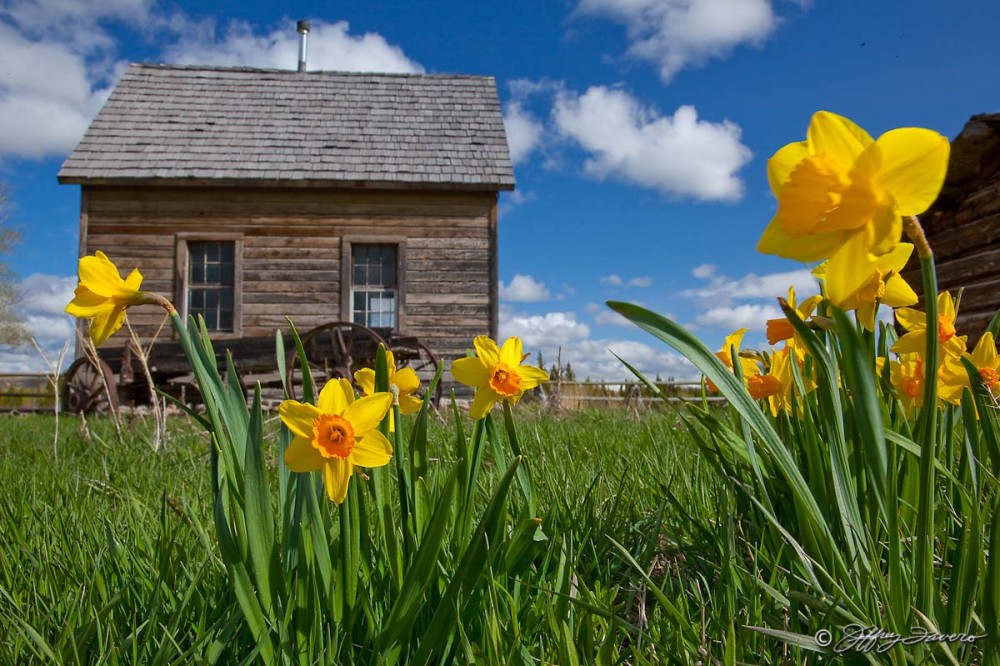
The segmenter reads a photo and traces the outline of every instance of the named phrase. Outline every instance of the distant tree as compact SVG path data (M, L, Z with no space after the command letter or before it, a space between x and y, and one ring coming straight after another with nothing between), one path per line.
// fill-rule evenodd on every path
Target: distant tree
M16 305L18 298L18 293L13 274L5 262L0 260L0 345L14 346L26 343L29 339L29 335L16 310ZM4 257L10 253L20 238L19 234L7 226L7 193L0 187L0 257Z
M564 377L565 381L569 381L571 382L576 380L575 374L570 363L567 361L565 368L565 373Z
M543 356L540 349L537 353L537 359L536 366L544 371L545 367Z

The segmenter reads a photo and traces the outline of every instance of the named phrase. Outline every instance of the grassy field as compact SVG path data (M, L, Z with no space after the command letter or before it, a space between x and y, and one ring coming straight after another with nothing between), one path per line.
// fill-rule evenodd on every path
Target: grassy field
M170 419L168 446L156 453L151 448L152 427L138 417L127 423L121 440L107 420L62 418L58 461L53 460L52 416L9 416L0 421L0 652L0 663L238 663L253 652L254 642L242 622L240 608L227 583L212 524L207 438L183 416ZM573 578L565 583L576 599L581 589L597 608L602 641L613 641L607 655L637 663L653 663L671 657L682 663L697 657L687 651L694 636L708 653L719 653L724 636L714 624L713 593L719 574L704 567L717 560L716 539L694 534L688 516L709 516L708 526L721 514L719 485L702 465L674 412L654 412L637 419L622 411L579 412L559 419L522 410L518 426L525 457L534 481L547 551L572 559ZM430 467L447 468L452 462L452 424L433 422L429 439ZM653 600L644 572L672 599L690 624L679 628L678 617ZM581 645L582 633L571 637L582 662L594 661L601 645ZM539 663L548 648L528 642L518 656L526 663ZM482 488L494 486L499 474L488 451L483 465ZM542 618L537 628L521 627L534 640L555 640ZM272 473L276 467L274 450L265 453ZM277 421L272 415L265 428L277 432ZM612 541L630 554L632 563Z

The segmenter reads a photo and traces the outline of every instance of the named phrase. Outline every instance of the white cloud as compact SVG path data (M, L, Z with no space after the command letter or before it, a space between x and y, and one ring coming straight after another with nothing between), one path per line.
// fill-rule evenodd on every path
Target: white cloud
M544 283L537 281L532 277L528 275L516 274L508 285L501 281L499 287L499 295L502 300L514 302L531 302L544 301L550 299L550 293Z
M643 288L647 288L651 286L653 282L653 278L648 276L642 276L633 278L628 281L628 286L632 287Z
M669 82L680 71L687 67L705 65L709 60L726 57L736 46L743 44L760 45L773 33L778 21L769 0L581 0L578 7L580 13L604 17L625 25L629 42L628 52L631 56L656 64L662 81Z
M74 47L73 43L60 41L52 34L40 39L29 38L10 25L0 22L0 155L13 155L29 158L68 154L80 139L94 114L100 109L110 91L110 86L120 68L100 49Z
M77 278L38 274L32 274L18 284L19 299L17 309L28 331L52 362L56 360L63 345L69 342L71 351L75 340L75 324L73 318L62 311L72 298L77 282ZM20 348L0 347L0 372L43 372L49 370L40 354L30 344ZM73 358L67 358L67 365Z
M591 329L585 324L577 321L575 312L550 312L543 315L528 315L507 310L501 313L501 338L516 336L520 337L526 347L539 348L554 348L572 343L576 343L589 337Z
M617 312L608 308L604 308L596 312L594 318L594 323L601 325L610 325L626 327L633 327L634 324Z
M232 21L220 32L213 21L187 22L182 20L175 23L182 30L179 39L164 52L168 60L180 64L198 64L293 69L297 66L299 36L291 22L264 34L258 34L248 22ZM312 21L307 43L308 47L308 70L364 71L369 72L423 73L423 66L407 57L401 48L390 44L378 33L351 35L347 21L332 23Z
M717 265L706 263L698 266L693 269L692 272L693 277L700 279L709 279L715 276L717 271Z
M538 146L541 140L544 127L531 113L525 110L520 102L516 100L508 103L505 107L503 117L512 162L516 165L525 161Z
M559 356L564 364L571 364L577 378L608 381L631 381L634 377L611 352L613 351L649 376L673 377L682 380L699 378L699 374L692 364L681 356L665 348L657 348L642 342L609 338L590 339L590 327L577 321L575 312L550 312L543 315L528 315L501 307L500 318L500 337L505 338L512 335L520 336L527 352L533 356L540 350L547 364L554 363ZM588 312L600 307L591 303L586 308Z
M615 274L611 274L600 279L600 282L608 284L615 286L620 286L624 284L624 280L619 275Z
M704 277L695 275L711 281L707 285L687 290L683 294L707 304L726 305L735 300L767 299L773 302L779 296L786 297L789 285L795 287L797 296L801 300L819 292L817 281L808 269L759 275L752 273L736 279L717 275L713 266L711 271L701 271Z
M680 106L672 116L665 116L641 103L624 91L602 86L590 87L582 96L566 90L557 94L551 117L560 135L576 142L589 153L583 167L587 174L599 180L610 178L656 190L666 196L679 196L708 201L736 201L743 195L743 183L737 172L752 158L752 153L741 141L741 128L729 120L716 123L700 120L693 105Z
M715 326L730 330L745 328L753 330L763 330L767 319L774 319L783 317L781 310L775 305L749 304L743 304L736 306L725 306L713 307L698 315L695 323L700 326Z

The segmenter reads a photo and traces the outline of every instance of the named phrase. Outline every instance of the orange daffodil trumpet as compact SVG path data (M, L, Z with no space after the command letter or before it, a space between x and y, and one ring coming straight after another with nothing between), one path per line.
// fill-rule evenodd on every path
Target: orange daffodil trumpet
M172 313L174 307L162 296L139 291L143 277L137 269L133 269L126 279L122 279L119 270L103 252L97 250L94 255L81 257L79 261L79 284L75 291L75 296L65 309L69 315L90 320L89 335L96 346L100 345L121 328L125 320L125 310L130 306L147 303L160 305Z
M795 338L796 334L790 321L786 318L770 319L766 321L766 334L769 345L774 345L781 341ZM800 305L796 306L796 293L794 287L789 285L787 303L790 308L796 311L803 321L807 320L813 313L818 305L823 299L822 295L817 294L808 298Z
M393 450L388 440L377 428L392 405L392 393L382 392L356 400L353 388L347 379L329 380L321 391L316 406L287 399L280 405L279 412L281 420L294 436L284 455L285 463L291 471L301 473L321 470L328 497L339 505L345 500L355 465L369 468L385 466L391 458Z
M420 388L420 380L415 371L408 367L397 370L393 353L386 349L386 360L388 371L388 383L391 389L396 393L401 414L414 414L420 411L423 401L411 395ZM364 396L375 394L375 371L370 368L364 368L355 372L354 377L357 384L362 390ZM394 416L390 410L389 432L395 432Z
M478 420L484 418L492 409L497 402L517 403L525 392L548 380L549 376L547 372L536 367L521 364L529 355L523 354L522 343L518 337L507 338L501 349L489 336L477 336L473 341L478 356L455 360L451 367L452 374L458 382L477 389L470 411L471 419Z
M830 259L826 270L827 296L834 301L844 301L870 278L871 272L857 272L857 264L862 254L884 255L893 251L902 235L902 217L916 215L926 210L936 198L944 181L950 150L948 139L937 133L923 128L904 128L892 130L873 140L869 134L848 119L826 111L819 111L812 118L805 141L787 144L768 160L768 179L778 202L777 212L765 230L758 244L758 251L807 262Z
M959 358L966 350L967 336L958 336L955 327L957 312L956 305L949 292L941 292L937 298L938 318L938 336L942 357L946 361L950 358ZM895 311L897 321L908 332L897 340L890 349L898 354L914 353L925 354L927 325L925 313L911 308L901 308Z

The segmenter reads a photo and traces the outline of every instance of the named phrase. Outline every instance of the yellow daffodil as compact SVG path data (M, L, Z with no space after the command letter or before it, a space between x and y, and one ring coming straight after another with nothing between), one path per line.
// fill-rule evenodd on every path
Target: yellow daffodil
M285 452L284 459L290 471L302 473L321 470L328 497L337 504L344 502L355 465L372 468L387 465L394 451L385 436L376 429L392 405L392 395L386 391L355 400L354 390L347 379L329 380L321 391L316 406L287 399L280 405L279 416L294 437Z
M852 255L851 259L854 263L852 270L856 275L868 275L867 279L853 291L844 291L845 287L843 281L830 281L827 276L827 262L814 269L813 274L818 278L824 280L828 299L831 303L845 311L853 310L857 312L858 319L867 330L874 331L875 317L878 305L885 305L894 308L912 305L918 301L918 297L911 287L899 274L908 261L914 246L909 243L899 243L894 249L883 255L876 255L866 252Z
M794 347L790 345L784 349L776 351L770 356L770 363L767 373L754 375L749 378L747 386L748 392L756 401L767 397L771 414L776 417L779 411L792 412L792 396L795 384L790 360L797 357L797 353ZM807 377L803 377L803 384L807 393L815 388L815 383Z
M387 350L386 357L390 390L398 395L399 408L402 414L413 414L419 412L423 404L421 400L411 395L419 389L420 381L415 371L408 367L397 370L393 353ZM355 380L365 396L375 394L375 373L373 369L365 368L355 372L354 376ZM394 414L390 410L389 415L389 432L395 432Z
M906 353L900 355L898 360L890 361L890 381L907 412L911 412L916 408L922 407L924 396L924 363L921 353Z
M786 318L766 320L766 334L769 345L774 345L781 341L795 338L795 331L790 321ZM790 307L796 311L801 319L806 320L812 315L818 305L822 301L823 297L817 294L807 299L800 305L796 306L796 294L794 286L789 286L787 302Z
M79 261L79 284L75 291L75 296L65 309L68 314L80 318L90 319L89 334L95 345L101 345L122 326L125 320L125 310L130 306L143 302L144 294L139 290L142 280L142 276L137 269L133 269L126 279L122 279L118 269L103 252L97 251L94 255L82 257Z
M980 339L972 353L966 352L963 356L969 359L978 370L981 382L994 398L1000 394L1000 357L997 352L996 343L992 333L986 332ZM960 404L964 388L970 386L969 376L964 365L957 359L950 359L942 365L940 373L940 389L939 393L942 399L956 405Z
M950 149L948 139L937 133L923 128L904 128L892 130L873 140L870 135L847 118L821 110L813 115L805 141L788 144L775 153L768 162L769 183L778 201L778 210L758 242L758 251L807 262L831 259L827 270L828 280L837 284L839 293L853 293L870 275L852 273L853 255L864 251L880 255L890 252L901 239L903 216L917 215L926 210L937 197L945 177Z
M967 336L958 336L955 329L956 310L955 303L949 292L942 292L938 297L938 335L942 358L959 358L966 349ZM911 308L899 308L895 312L898 323L908 331L893 344L891 351L901 354L910 353L926 353L926 314Z
M744 385L746 385L749 377L760 373L757 363L754 359L746 358L739 355L742 339L747 330L745 327L737 330L725 337L722 348L715 354L731 372L734 372L734 362L731 351L734 348L740 361L741 369ZM718 388L710 380L706 379L706 383L709 390L713 392L718 392Z
M478 356L455 360L452 364L451 371L455 379L461 383L477 389L470 411L471 418L475 420L484 418L497 402L507 401L515 405L526 391L549 379L548 372L535 367L521 364L529 355L522 353L522 341L516 337L508 338L500 349L489 336L478 336L473 340Z

